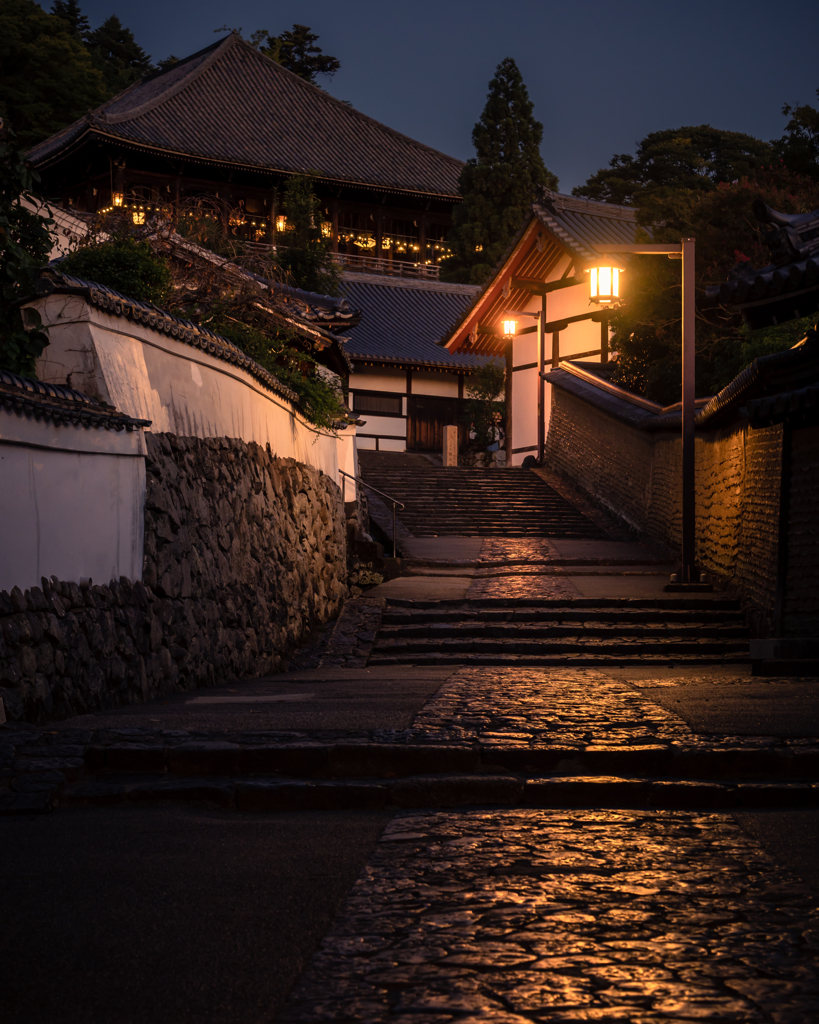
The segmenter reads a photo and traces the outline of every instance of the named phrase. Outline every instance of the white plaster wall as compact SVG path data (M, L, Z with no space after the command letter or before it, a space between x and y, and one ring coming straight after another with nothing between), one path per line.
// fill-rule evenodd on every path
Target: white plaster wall
M109 403L129 415L151 421L150 431L198 437L230 437L269 446L274 455L299 461L324 472L338 482L339 449L350 443L316 429L294 410L287 400L264 389L249 373L153 329L104 312L85 302L81 297L53 295L34 303L49 331L50 342L37 365L38 376L45 382L67 384ZM350 437L354 427L342 433Z
M82 577L90 577L99 585L124 576L134 581L142 578L143 559L145 480L144 442L141 431L115 431L77 426L58 426L0 410L0 589L39 587L42 576L79 583Z
M458 376L450 373L439 373L423 371L413 371L412 378L412 394L447 397L458 397Z
M364 412L357 414L364 421L364 425L356 429L360 434L394 437L401 437L406 438L407 430L407 422L405 418L380 416Z
M396 392L405 393L407 377L404 369L393 370L382 368L365 368L351 374L349 380L349 386L351 390Z

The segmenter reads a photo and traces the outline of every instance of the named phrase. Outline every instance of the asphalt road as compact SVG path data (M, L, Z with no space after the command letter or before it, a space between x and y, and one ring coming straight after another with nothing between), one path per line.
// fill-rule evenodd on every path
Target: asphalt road
M0 820L0 1018L6 1024L246 1024L269 1022L327 929L338 904L359 874L390 815L379 812L324 812L263 816L181 807L60 811L50 816Z

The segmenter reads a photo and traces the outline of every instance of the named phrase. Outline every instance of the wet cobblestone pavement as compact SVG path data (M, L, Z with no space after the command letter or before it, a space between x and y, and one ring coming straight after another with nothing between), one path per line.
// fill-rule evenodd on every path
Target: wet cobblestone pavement
M435 738L464 741L473 738L499 745L579 746L691 741L694 735L682 719L642 696L636 689L595 669L476 669L460 669L424 707L413 722L413 727Z
M482 598L501 598L512 600L519 598L558 599L571 599L580 596L580 592L567 577L541 574L537 575L534 570L522 570L489 577L475 579L470 585L466 595L467 600Z
M473 1023L520 1024L533 1021L647 1024L697 1021L802 1024L819 1019L817 899L801 881L780 870L729 816L687 812L518 811L410 812L396 816L277 1020L291 1024L319 1021L416 1024Z

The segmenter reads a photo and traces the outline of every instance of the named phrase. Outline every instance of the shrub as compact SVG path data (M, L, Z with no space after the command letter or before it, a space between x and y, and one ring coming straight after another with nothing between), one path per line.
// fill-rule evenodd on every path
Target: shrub
M104 285L117 291L132 299L162 305L169 295L171 286L171 272L165 260L157 256L147 240L139 240L127 235L119 235L109 240L81 247L62 260L57 267L61 272Z

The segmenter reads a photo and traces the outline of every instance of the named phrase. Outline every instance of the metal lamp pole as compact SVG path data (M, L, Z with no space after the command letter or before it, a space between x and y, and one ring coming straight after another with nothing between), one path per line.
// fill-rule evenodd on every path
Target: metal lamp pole
M684 238L679 245L667 244L641 244L594 247L601 254L663 254L672 259L682 259L682 524L682 544L679 582L683 584L696 584L699 579L695 566L695 526L696 520L695 487L695 433L694 429L695 397L695 238Z

